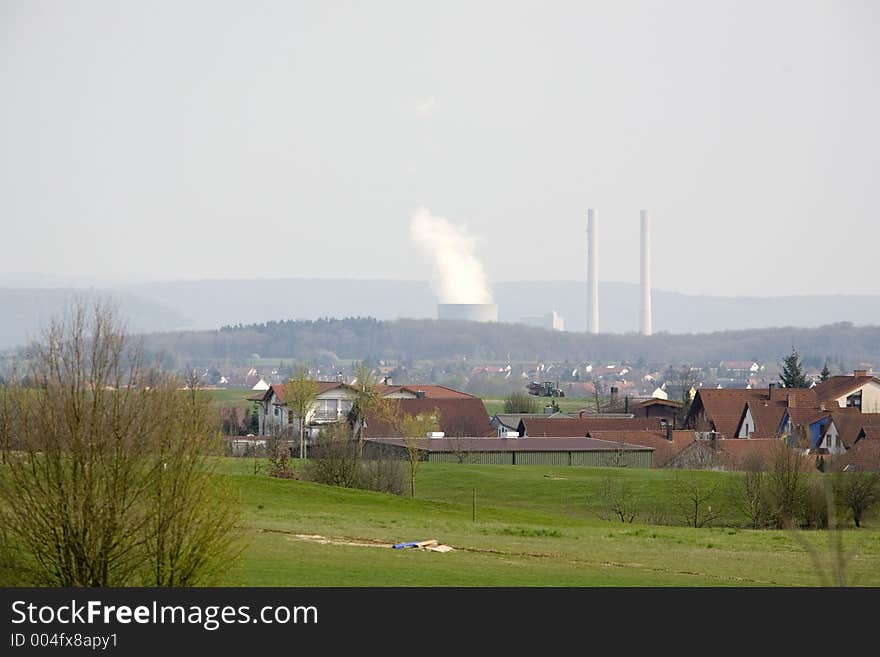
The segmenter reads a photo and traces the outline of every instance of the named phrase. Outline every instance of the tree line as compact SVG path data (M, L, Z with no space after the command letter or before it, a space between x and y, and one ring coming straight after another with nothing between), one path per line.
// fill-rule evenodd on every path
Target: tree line
M795 343L806 364L820 367L827 362L842 370L862 361L880 362L880 326L858 326L845 322L814 328L780 328L728 331L700 334L670 334L661 332L648 337L635 334L610 334L588 335L583 333L557 332L515 324L403 319L388 321L360 318L276 321L258 324L229 326L213 331L158 333L145 336L146 351L158 360L186 362L246 359L256 354L264 358L294 358L301 361L310 361L316 358L345 359L435 360L465 358L474 361L495 361L570 360L593 362L604 360L634 362L640 359L657 363L697 363L734 359L774 362Z

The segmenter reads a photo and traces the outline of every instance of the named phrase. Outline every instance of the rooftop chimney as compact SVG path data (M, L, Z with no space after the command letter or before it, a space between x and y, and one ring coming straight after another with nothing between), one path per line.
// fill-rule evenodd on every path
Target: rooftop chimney
M640 276L641 294L640 317L640 331L642 335L652 335L651 279L650 238L650 214L648 210L642 210L640 214L641 228L641 261Z
M587 218L588 244L588 316L587 331L592 334L598 334L599 330L598 272L598 228L597 213L589 208Z
M773 401L774 400L776 396L775 394L777 390L776 385L775 383L770 383L768 386L768 394L769 400Z
M797 395L793 393L789 393L787 399L787 404L788 408L793 408L797 407Z
M673 439L673 427L671 424L667 424L666 427L666 440L671 442Z

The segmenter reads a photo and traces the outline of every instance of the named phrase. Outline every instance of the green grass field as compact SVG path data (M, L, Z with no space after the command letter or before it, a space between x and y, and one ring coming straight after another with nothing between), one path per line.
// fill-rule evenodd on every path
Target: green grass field
M592 407L595 403L592 398L570 397L555 398L559 405L561 412L568 413L576 412L582 409ZM484 398L483 401L489 415L493 417L496 413L504 413L504 399L490 398ZM534 396L538 407L538 413L542 412L543 406L551 402L551 398Z
M248 406L252 406L253 402L247 400L248 397L256 396L260 392L239 388L234 388L230 389L212 389L208 390L211 397L213 407L218 411L223 408L238 407L239 413L243 416L244 411Z
M424 463L417 474L417 499L254 475L252 459L223 459L219 471L241 490L245 547L237 563L230 567L223 584L265 586L735 586L818 585L822 582L809 550L830 573L829 531L790 532L728 528L697 528L643 524L656 514L675 514L675 476L691 476L666 470L647 470L488 466ZM843 531L849 584L880 586L880 523L872 519L867 529ZM645 515L632 524L600 520L598 492L608 476L627 483L645 499ZM389 543L436 539L456 549L447 554L389 548ZM696 476L722 487L732 474L701 472ZM476 521L472 521L472 495L476 488Z

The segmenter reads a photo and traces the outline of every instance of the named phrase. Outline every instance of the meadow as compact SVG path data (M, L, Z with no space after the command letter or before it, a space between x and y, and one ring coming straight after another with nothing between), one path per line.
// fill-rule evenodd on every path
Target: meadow
M534 398L538 406L538 412L542 412L543 407L553 401L558 403L560 411L564 413L575 413L582 409L591 408L596 404L593 398L577 397L552 398L535 396ZM490 417L498 413L504 413L504 399L494 398L483 398L484 405Z
M830 548L834 532L751 530L733 526L697 528L682 526L676 485L680 478L694 476L704 484L717 487L718 495L712 501L719 506L724 524L738 525L737 511L724 494L736 474L711 472L685 473L667 470L552 468L544 466L489 466L423 463L418 472L415 498L326 486L293 479L275 479L254 468L262 464L251 459L221 459L217 471L241 492L243 552L228 569L221 584L264 586L814 586L831 582L837 551ZM880 522L872 516L866 528L841 530L847 584L880 586ZM609 478L630 488L644 502L634 524L603 520L602 490ZM390 549L393 543L434 539L455 548L449 553Z

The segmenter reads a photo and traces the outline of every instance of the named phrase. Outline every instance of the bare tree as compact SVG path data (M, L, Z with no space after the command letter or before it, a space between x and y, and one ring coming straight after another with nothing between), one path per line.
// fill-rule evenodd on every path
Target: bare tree
M470 459L470 452L467 445L461 435L455 434L449 437L448 444L452 454L459 464L467 463Z
M355 487L358 479L358 471L361 454L357 443L353 438L350 428L343 424L336 424L323 427L311 449L311 456L307 465L307 472L310 479L316 482L331 485L346 487Z
M297 418L299 426L299 458L303 460L306 456L305 435L305 428L308 416L314 404L319 393L319 388L316 382L309 378L307 367L300 366L289 380L285 388L285 400L289 410Z
M267 469L269 476L281 478L294 478L294 472L290 463L291 452L290 439L290 432L289 428L272 425L271 432L266 438L266 455L268 463Z
M63 318L52 322L41 344L36 345L27 387L14 380L8 388L3 425L7 443L15 446L0 473L0 530L33 566L39 582L59 586L184 586L211 583L227 566L235 551L236 497L213 476L210 455L218 453L220 439L209 399L194 387L186 389L178 379L145 366L139 346L127 337L110 306L79 302Z
M717 491L717 484L710 485L702 481L693 472L688 475L677 478L675 483L679 507L688 525L697 528L703 527L709 524L718 517L718 510L712 507L710 503Z
M601 497L603 507L600 514L603 519L608 520L615 518L624 523L632 523L638 514L637 504L634 496L628 486L624 483L614 481L609 478L604 481Z
M807 476L802 455L802 446L789 446L785 440L774 441L770 448L769 467L767 486L767 496L770 519L777 528L790 528L799 522L804 510L807 492ZM804 442L802 434L795 442Z
M601 413L601 403L602 385L601 381L596 377L593 382L593 399L596 411L596 415Z
M766 466L763 459L757 455L749 455L742 463L740 468L743 472L731 480L729 490L731 503L747 518L752 529L758 529L764 526L768 519L767 486L767 479Z

